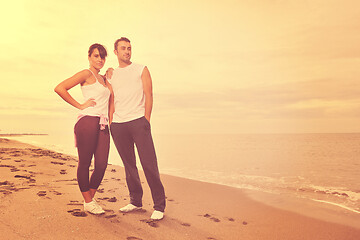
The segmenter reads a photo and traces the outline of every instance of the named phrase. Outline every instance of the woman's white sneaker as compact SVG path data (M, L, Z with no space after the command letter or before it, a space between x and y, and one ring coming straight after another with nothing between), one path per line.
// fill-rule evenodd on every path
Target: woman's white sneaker
M84 202L84 211L86 211L90 213L98 215L101 214L105 213L105 212L93 199L92 201L88 203Z

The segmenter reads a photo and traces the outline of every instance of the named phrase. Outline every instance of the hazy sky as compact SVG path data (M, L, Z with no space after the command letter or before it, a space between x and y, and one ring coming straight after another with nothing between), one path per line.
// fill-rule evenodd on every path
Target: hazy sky
M132 61L147 65L152 75L155 99L152 120L153 131L161 133L253 133L360 132L360 1L316 1L246 0L198 1L194 0L170 1L111 0L95 1L21 1L13 0L2 4L1 25L1 55L0 59L2 74L0 93L0 130L7 131L47 132L50 128L64 131L72 127L77 111L60 99L52 90L59 82L88 67L87 52L89 46L97 42L106 46L109 55L102 73L109 67L117 67L117 62L113 50L114 41L124 35L131 40L133 49ZM70 92L81 102L80 86Z

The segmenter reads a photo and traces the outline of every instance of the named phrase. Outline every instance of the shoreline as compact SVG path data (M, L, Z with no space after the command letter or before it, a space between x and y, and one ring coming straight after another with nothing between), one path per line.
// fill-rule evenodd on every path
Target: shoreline
M241 190L248 193L249 197L251 197L256 201L270 195L275 196L279 194L275 192L270 192L255 188L245 188L236 186L229 184L216 182L214 181L188 177L180 174L168 173L165 172L160 175L165 175L177 177L206 183L216 184L222 186L230 187ZM345 205L339 204L335 202L318 199L312 198L307 198L290 196L294 204L298 206L298 202L304 201L316 203L322 203L322 208L328 209L332 207L334 211L341 214L339 210L344 210L346 215L348 211L353 213L360 218L360 213L360 212L352 208L350 208ZM18 141L25 144L28 144L35 147L42 148L57 152L63 154L68 155L77 159L77 155L66 152L68 151L59 150L55 149L40 143L41 142L21 141L24 139L17 139L16 137L29 136L47 136L50 134L27 133L15 134L9 133L11 134L0 134L0 138L3 137L9 137L11 141ZM268 205L281 209L290 210L289 207L283 207L276 203L276 201L273 201L274 197L268 197L269 202ZM118 166L122 168L124 167L116 163L109 163L109 165ZM141 164L138 170L142 171ZM354 224L350 224L350 226L354 226ZM355 227L358 227L358 225L355 224ZM360 227L360 219L359 220L359 225ZM262 197L256 197L260 195ZM324 219L322 216L320 219ZM299 212L298 210L294 212ZM303 214L308 215L310 214Z
M208 183L218 184L224 186L232 187L238 189L240 189L246 192L261 192L265 197L268 192L272 195L276 195L280 194L276 191L265 189L248 187L251 185L243 187L239 187L238 184L233 185L207 179L198 178L194 177L194 178L189 175L177 174L174 172L169 172L163 169L162 174L166 174L172 176ZM292 199L292 202L305 201L313 201L314 203L319 202L323 203L323 205L331 205L336 209L333 211L343 210L343 213L339 214L347 214L347 211L353 212L355 214L360 214L359 211L344 204L329 200L327 201L323 199L323 194L320 194L318 199L310 197L306 197L297 195L297 197L290 195L288 196ZM21 139L21 136L42 135L49 135L47 134L7 134L13 140L54 151L72 156L77 158L77 153L70 153L64 149L61 150L45 144L41 144L41 142L33 141L28 141L25 139ZM333 189L327 193L330 197L332 193L338 194L343 192L339 189ZM275 202L272 202L271 206L276 207L282 209L286 209ZM320 192L321 193L326 193L324 189L313 189L314 193ZM111 164L122 167L122 164L112 162ZM139 170L142 170L141 166L138 161ZM328 206L324 206L322 207L328 209ZM289 195L283 193L280 195ZM256 196L253 200L257 200ZM272 198L274 197L270 197L270 203ZM259 195L257 194L249 194L252 195ZM304 189L302 186L300 190ZM355 224L349 224L353 226ZM288 210L290 208L286 208Z
M76 181L76 158L70 155L63 154L5 138L0 138L1 158L0 207L4 210L0 216L0 231L11 239L58 239L62 238L75 239L90 239L95 235L113 239L236 239L240 236L244 239L358 239L360 235L360 229L332 222L327 219L319 220L323 212L316 208L316 204L310 204L304 208L311 211L314 216L310 217L288 206L288 210L276 208L266 203L266 197L260 201L256 201L244 190L232 187L161 174L167 197L167 206L164 220L157 222L149 221L152 210L152 201L147 184L142 172L140 174L144 189L144 211L130 214L121 214L118 209L129 202L123 168L115 165L109 165L99 192L96 196L99 203L107 210L104 216L94 216L89 214L85 217L78 217L72 214L82 209L82 199ZM43 226L48 226L55 230L51 233L47 233Z

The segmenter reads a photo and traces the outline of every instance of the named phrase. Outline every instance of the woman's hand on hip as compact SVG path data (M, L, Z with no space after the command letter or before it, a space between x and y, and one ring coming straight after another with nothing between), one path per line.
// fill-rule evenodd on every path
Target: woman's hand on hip
M85 103L81 104L81 108L80 109L82 110L89 107L93 107L97 104L96 103L94 100L96 99L93 98L89 98L91 99L88 99Z

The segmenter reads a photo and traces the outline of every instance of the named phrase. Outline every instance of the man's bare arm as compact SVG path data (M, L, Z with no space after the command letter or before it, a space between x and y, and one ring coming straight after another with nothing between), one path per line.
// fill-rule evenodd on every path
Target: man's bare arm
M141 77L143 85L143 89L145 96L145 118L150 122L151 115L153 104L153 98L152 85L152 81L150 73L147 67L144 68L144 69Z

